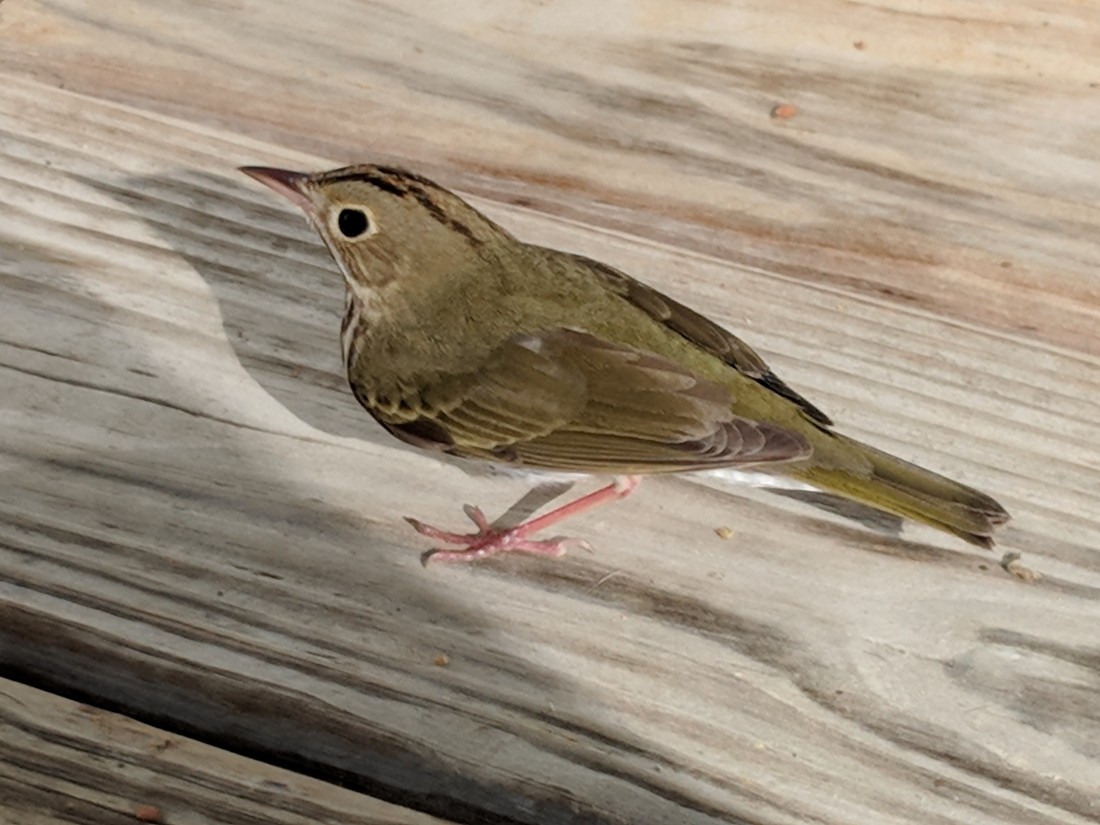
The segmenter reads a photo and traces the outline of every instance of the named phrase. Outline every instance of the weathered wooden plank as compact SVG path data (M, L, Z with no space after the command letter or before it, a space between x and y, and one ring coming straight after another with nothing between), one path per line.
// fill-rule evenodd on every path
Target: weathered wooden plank
M703 10L663 41L644 21L603 27L603 45L569 27L570 11L544 13L546 42L529 23L490 22L375 4L335 4L329 18L273 2L260 11L165 3L154 13L120 3L96 11L63 2L5 7L0 157L0 362L4 439L0 446L0 659L11 672L256 756L466 822L854 822L1065 823L1095 821L1100 788L1096 647L1100 380L1095 351L1095 212L1079 176L1095 176L1096 147L1086 141L1091 98L1059 109L1074 89L1056 53L1035 49L1045 80L965 64L893 74L871 52L818 44L818 58L870 98L844 101L839 78L790 124L765 122L766 103L797 83L742 88L754 70L783 67L775 32L755 51L681 49L709 25ZM740 499L675 479L646 483L633 499L575 523L598 550L556 562L505 558L471 569L420 569L420 543L398 516L454 524L463 499L502 509L522 492L508 480L473 478L393 443L368 421L345 393L336 347L339 277L301 220L231 172L245 161L318 168L334 162L283 145L344 157L394 156L488 198L477 202L523 238L593 254L636 273L739 330L850 431L994 492L1016 516L1003 541L1045 578L1025 585L949 539L918 527L888 539L762 492ZM926 44L943 26L871 9L885 39L918 28ZM1076 5L1048 6L1067 50L1085 45L1071 36ZM979 151L972 129L987 121L1003 154ZM342 124L325 115L352 99L368 101ZM896 97L916 85L928 108L899 107ZM815 64L795 79L806 89L827 67Z
M496 1L461 9L433 4L335 2L320 16L305 3L278 2L215 10L183 0L159 2L155 12L132 3L101 4L93 10L79 0L50 0L7 7L5 65L44 82L155 108L336 158L392 158L444 176L453 185L657 238L819 284L828 283L1098 354L1095 231L1100 218L1092 183L1098 176L1094 123L1100 118L1094 9L1073 0L1032 0L1009 9L943 1L932 8L905 0L859 3L787 0L772 3L606 4L596 13L586 0L566 0L549 7ZM778 122L767 115L780 99L798 104L799 116Z
M442 825L442 821L179 736L94 707L81 704L0 678L0 821L10 825L44 825L61 822L98 825L143 821L161 822L171 825L260 822L275 825L317 825L321 823L354 823L358 825Z

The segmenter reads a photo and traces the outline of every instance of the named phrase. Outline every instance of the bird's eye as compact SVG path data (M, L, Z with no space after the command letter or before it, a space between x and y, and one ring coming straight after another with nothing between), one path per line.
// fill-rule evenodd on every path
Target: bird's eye
M348 239L355 239L363 236L371 230L371 222L366 213L362 209L350 207L341 209L337 217L337 226L341 235Z

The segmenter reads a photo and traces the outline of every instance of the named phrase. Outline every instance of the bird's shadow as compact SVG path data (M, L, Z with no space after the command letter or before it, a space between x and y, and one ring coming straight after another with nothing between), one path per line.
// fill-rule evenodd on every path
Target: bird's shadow
M173 174L133 176L114 183L83 178L83 182L110 195L140 217L166 244L195 270L214 293L227 339L240 363L264 390L305 423L330 434L381 442L389 437L371 423L348 392L339 354L339 329L343 296L342 279L323 246L299 215L273 199L248 198L244 178L237 187L228 179L193 170L179 170Z

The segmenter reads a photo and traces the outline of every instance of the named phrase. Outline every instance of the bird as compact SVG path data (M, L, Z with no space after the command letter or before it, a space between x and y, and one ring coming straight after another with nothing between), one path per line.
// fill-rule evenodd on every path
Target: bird
M344 278L345 304L340 336L344 365L353 396L391 435L415 447L522 472L611 477L611 482L548 513L511 527L495 527L477 506L464 509L476 529L468 533L446 530L406 517L415 530L441 544L424 553L423 561L468 562L507 551L558 557L578 540L535 535L572 515L629 495L644 476L735 468L759 469L945 531L976 546L992 548L994 531L1010 517L991 496L839 433L828 416L777 376L754 349L719 324L630 275L591 258L522 241L454 193L423 176L391 165L357 164L314 174L254 165L239 169L296 205L320 235Z

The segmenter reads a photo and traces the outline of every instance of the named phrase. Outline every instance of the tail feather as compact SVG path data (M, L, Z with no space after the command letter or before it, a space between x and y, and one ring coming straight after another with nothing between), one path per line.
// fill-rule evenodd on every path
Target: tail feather
M1010 516L998 502L986 494L864 444L836 434L849 450L854 448L869 463L870 473L810 465L799 469L794 474L819 487L836 492L879 509L939 528L981 547L992 548L995 529L1009 520Z

